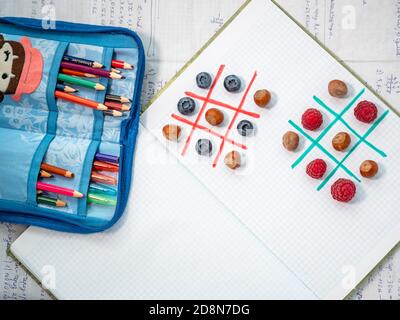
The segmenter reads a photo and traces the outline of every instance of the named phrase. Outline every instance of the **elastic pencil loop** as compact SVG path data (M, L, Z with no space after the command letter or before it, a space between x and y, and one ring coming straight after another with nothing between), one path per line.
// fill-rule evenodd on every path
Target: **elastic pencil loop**
M64 42L60 42L56 51L53 57L53 60L51 64L51 68L49 72L46 91L46 95L48 110L48 116L46 134L36 150L31 163L27 184L27 203L33 206L37 206L36 195L36 186L40 169L40 165L42 162L49 146L55 137L57 126L58 111L54 95L60 63L69 43Z
M103 113L98 111L93 111L95 119L94 119L92 139L85 156L79 189L87 194L89 188L91 171L95 155L99 147L103 131L104 117ZM102 59L101 63L108 69L110 68L113 54L113 48L104 48L103 53ZM78 208L77 212L78 216L86 216L87 210L87 198L82 199L78 200ZM105 99L107 89L102 91L97 91L95 100L103 103ZM107 88L108 88L110 80L107 78L99 78L99 82Z

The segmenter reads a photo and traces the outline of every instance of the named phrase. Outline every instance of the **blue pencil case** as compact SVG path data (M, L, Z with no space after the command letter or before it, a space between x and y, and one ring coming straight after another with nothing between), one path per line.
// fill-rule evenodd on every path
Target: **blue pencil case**
M0 19L0 174L0 221L32 225L66 232L89 233L102 231L112 226L122 215L126 206L131 183L133 159L139 122L141 88L144 75L144 53L141 41L137 34L127 29L123 28L56 22L54 29L42 29L42 20L9 17ZM106 70L112 70L112 60L123 60L133 65L133 70L120 70L126 79L112 79L105 77L90 79L103 85L107 89L103 91L80 87L76 95L103 104L107 94L127 97L132 100L131 109L120 117L107 116L102 111L83 106L54 96L64 55L100 62ZM115 188L116 206L106 206L88 202L87 195L93 179L92 173L95 156L99 153L119 157L119 168L117 173L111 173L117 181ZM65 207L56 207L38 201L37 188L39 181L84 193L83 199L57 194L56 198L69 204ZM42 162L61 168L65 168L74 173L73 179L55 174L50 180L40 177Z

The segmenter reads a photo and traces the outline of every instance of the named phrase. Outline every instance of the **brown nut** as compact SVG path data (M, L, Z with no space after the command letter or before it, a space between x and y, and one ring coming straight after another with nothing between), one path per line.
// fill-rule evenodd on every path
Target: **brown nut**
M269 103L271 99L271 94L268 90L264 89L263 89L255 92L254 97L254 102L260 107L266 107Z
M163 127L162 131L165 138L171 141L177 141L179 138L181 133L181 129L180 127L176 125L168 124Z
M205 117L208 123L214 126L220 125L224 120L224 114L219 110L215 108L211 108L206 112Z
M371 178L375 176L378 173L379 169L378 165L375 161L371 160L365 160L360 166L360 173L363 177L367 178Z
M328 89L330 95L334 97L342 98L346 96L348 92L348 90L347 86L344 81L338 80L333 80L329 82Z
M239 152L235 151L230 151L225 157L224 162L226 166L233 170L237 169L241 164L241 157Z
M294 151L298 148L299 142L299 136L297 133L290 131L289 131L285 133L282 140L283 144L283 145L286 149L290 151Z
M340 133L336 134L332 141L332 145L335 150L339 151L343 151L347 149L351 143L351 138L349 134L345 132L338 132Z

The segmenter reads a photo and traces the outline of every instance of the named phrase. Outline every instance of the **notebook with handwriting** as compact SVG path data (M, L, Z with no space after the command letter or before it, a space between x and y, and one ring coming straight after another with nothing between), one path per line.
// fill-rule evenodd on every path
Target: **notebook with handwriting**
M320 298L343 298L387 253L399 240L400 216L397 209L400 204L399 196L400 122L397 113L390 108L361 81L300 28L276 5L266 0L252 0L246 8L180 75L154 102L145 113L142 122L170 151L195 176L299 278ZM252 97L260 89L268 89L272 97L266 107L259 107ZM300 140L294 151L285 150L281 139L287 131ZM328 83L337 78L346 85L346 93L328 91ZM210 73L212 81L200 87L195 77L202 72Z

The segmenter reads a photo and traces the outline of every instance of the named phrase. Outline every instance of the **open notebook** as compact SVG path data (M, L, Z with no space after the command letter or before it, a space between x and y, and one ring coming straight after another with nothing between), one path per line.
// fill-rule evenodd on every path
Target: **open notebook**
M395 112L291 20L272 2L265 0L253 0L246 8L180 75L154 102L143 116L142 122L208 189L320 298L342 298L396 245L400 238L400 221L399 206L400 120ZM352 180L357 188L357 194L351 203L340 203L331 199L331 187L340 177ZM378 106L377 120L370 124L362 123L354 117L354 108L363 100L371 101ZM303 129L301 119L303 112L310 107L316 108L323 113L324 124L315 132ZM322 180L314 180L306 175L306 165L317 157L327 161L328 170ZM327 89L329 80L342 79L350 88L346 98L341 99L330 96ZM381 173L373 179L364 179L359 172L360 164L366 159L378 161ZM332 149L332 138L341 130L349 133L353 142L345 153ZM282 135L289 130L297 132L300 136L300 146L296 152L288 152L282 146ZM235 172L224 166L224 155L233 150L239 152L246 163ZM253 101L253 92L264 87L272 91L272 101L267 108L259 108ZM221 109L225 116L225 123L218 127L210 127L204 116L207 110L212 107ZM178 143L168 141L163 137L162 129L165 124L177 124L183 129ZM231 73L240 76L243 84L241 92L231 94L224 87L224 78ZM177 102L184 96L194 98L197 105L193 115L181 115L177 109ZM250 120L256 128L255 134L245 138L240 136L236 127L240 120ZM211 157L199 156L195 148L198 139L210 139L213 149ZM213 83L209 89L200 89L196 84L196 74L205 71L213 74Z
M144 115L142 122L169 150L180 161L179 165L149 166L148 161L156 157L144 155L144 149L161 148L154 142L150 143L141 135L136 159L135 180L127 214L121 224L107 233L90 236L63 235L31 228L11 246L12 252L37 278L45 265L55 266L57 271L57 286L52 292L59 298L81 297L138 298L344 298L399 240L400 216L397 211L400 201L397 196L400 173L396 168L400 160L399 147L400 123L396 114L391 110L272 3L266 0L253 0L197 58L182 71ZM231 132L226 133L227 125L209 130L194 130L191 136L189 122L208 128L203 118L195 120L206 97L244 111L223 110L227 119L236 121ZM358 189L356 199L350 204L340 204L330 198L329 189L334 180L343 177L353 179ZM309 134L303 133L298 125L302 112L310 105L323 110L325 124L320 131ZM379 106L379 119L370 127L354 121L352 108L361 100L371 100ZM317 156L328 161L327 180L311 181L304 173L306 163ZM180 122L171 115L176 113L176 102L184 95L195 96L197 103L196 114ZM331 150L330 142L335 132L349 130L352 134L351 157ZM364 158L376 159L381 167L380 175L372 181L361 180L356 169ZM302 137L300 151L292 154L285 152L281 145L281 137L286 130L298 130ZM350 93L347 99L334 99L327 94L327 82L337 77L349 83ZM260 109L250 102L255 89L265 87L273 92L272 108ZM232 173L223 163L225 152L237 149L246 159L245 166ZM183 137L178 144L166 143L160 129L167 123L180 123ZM201 71L209 71L217 81L212 93L201 91L195 86L194 76ZM222 85L223 77L232 73L241 76L245 89L236 95L226 93ZM236 122L250 117L256 128L256 135L242 140L235 129ZM214 152L211 157L198 157L193 146L199 137L213 140ZM226 145L221 149L221 137L225 137Z
M38 279L48 278L54 269L54 287L49 290L59 299L241 299L247 298L260 299L276 298L313 299L317 297L245 227L206 189L181 164L176 162L146 129L141 128L135 158L135 175L128 210L120 223L110 230L100 234L86 235L64 234L31 227L11 247L12 252L31 272ZM51 284L52 279L45 282Z

